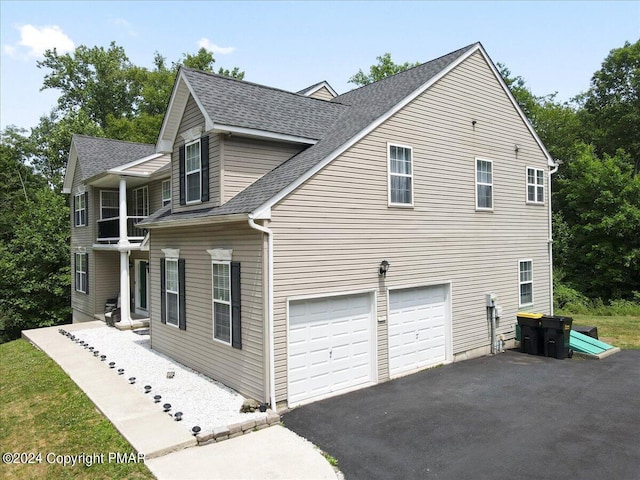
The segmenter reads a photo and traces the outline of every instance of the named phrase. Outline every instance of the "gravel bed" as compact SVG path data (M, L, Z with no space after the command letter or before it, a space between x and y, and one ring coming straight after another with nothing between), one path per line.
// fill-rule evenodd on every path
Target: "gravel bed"
M235 391L226 386L182 365L162 354L150 349L150 336L137 334L130 331L120 331L106 326L98 328L76 331L73 335L108 357L103 363L89 351L85 350L86 360L102 363L105 368L109 368L109 362L115 362L114 375L114 381L129 382L129 377L135 377L135 383L129 386L144 393L144 385L152 385L152 391L145 395L150 403L154 402L154 395L162 395L158 406L159 411L166 402L171 404L170 414L183 412L181 424L190 431L193 426L199 425L204 433L215 428L266 417L267 413L258 412L250 413L239 413L245 398ZM120 368L124 368L124 372L121 376L116 372ZM167 372L174 372L173 378L168 378Z

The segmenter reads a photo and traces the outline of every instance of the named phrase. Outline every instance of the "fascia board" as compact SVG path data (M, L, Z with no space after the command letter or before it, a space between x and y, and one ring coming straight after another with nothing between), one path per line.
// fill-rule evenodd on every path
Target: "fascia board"
M71 191L73 184L73 177L74 177L78 159L75 142L71 142L71 146L64 177L63 184L63 193L67 194L71 193Z
M214 124L213 129L214 132L225 133L236 133L241 135L272 140L277 140L292 143L300 143L309 145L313 145L318 142L316 139L286 134L282 134L263 130L219 124Z
M479 50L487 63L490 67L495 77L498 81L511 102L536 142L538 144L548 161L548 166L552 167L556 165L552 157L535 131L529 120L524 113L494 64L487 53L481 45L480 46Z
M464 61L481 48L479 43L449 65L397 104L392 108L351 138L350 140L339 147L303 175L275 195L252 212L250 213L256 218L262 218L267 210L272 208L276 204L321 170L332 161L359 141L420 95Z
M226 223L242 221L245 221L249 218L247 214L243 213L244 214L237 214L213 216L206 216L187 219L162 222L150 223L141 225L142 228L175 228L193 226L198 226L211 224Z

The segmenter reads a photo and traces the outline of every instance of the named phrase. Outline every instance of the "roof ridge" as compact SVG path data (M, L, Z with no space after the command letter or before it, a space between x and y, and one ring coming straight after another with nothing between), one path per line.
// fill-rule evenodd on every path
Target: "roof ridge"
M461 51L467 50L476 45L481 45L481 42L475 42L466 46L447 53L442 55L438 57L427 61L402 71L386 77L380 79L374 82L355 88L335 97L336 99L341 97L343 95L349 94L386 80L405 74L415 69L423 67L428 64L431 64L443 58L448 56L453 55Z
M298 97L314 100L319 100L328 103L338 103L307 96L305 95L280 88L262 84L246 80L242 80L227 76L218 74L214 72L209 72L188 67L182 66L180 68L197 74L201 74L225 80L237 82L244 85L250 85L278 92L280 92ZM327 81L322 81L322 83Z
M73 133L72 137L80 137L88 139L109 141L112 142L124 143L134 145L152 146L152 147L156 146L154 144L138 142L134 142L132 141L115 139L107 137L99 137L90 135Z

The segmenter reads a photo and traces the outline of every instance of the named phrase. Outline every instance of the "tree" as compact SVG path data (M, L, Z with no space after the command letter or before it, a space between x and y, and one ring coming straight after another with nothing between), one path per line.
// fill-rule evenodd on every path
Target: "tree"
M633 44L626 42L623 47L612 50L603 62L601 69L594 74L589 91L580 99L585 103L581 115L581 120L588 127L589 141L593 143L599 155L606 154L613 156L620 147L628 153L636 175L640 170L640 39Z
M213 53L207 50L202 46L195 55L192 55L187 53L183 54L182 63L185 67L196 69L208 72L214 72L213 64L215 63ZM240 71L238 67L234 67L232 70L221 68L218 69L218 74L240 80L244 80L245 71Z
M577 157L567 164L565 175L557 181L558 187L555 198L556 206L560 208L568 229L562 233L571 241L570 248L566 248L561 253L566 279L570 284L591 298L601 298L605 300L623 298L632 299L634 291L640 291L640 202L640 176L634 174L628 155L621 151L612 156L605 154L602 159L597 157L593 146L582 144L577 146Z
M48 68L52 71L45 75L42 90L50 88L62 91L58 100L58 112L63 115L77 113L81 110L94 122L102 128L106 127L109 116L116 118L131 116L136 112L142 87L138 69L131 64L123 48L112 42L106 51L102 46L89 48L83 45L76 48L74 52L59 55L56 49L45 51L43 60L37 62L38 68Z
M397 64L392 61L390 53L386 53L381 56L376 57L378 64L370 66L369 74L365 74L361 68L356 74L349 78L348 83L352 83L358 86L363 86L380 80L417 66L421 64L418 62L414 63L406 62L403 64Z

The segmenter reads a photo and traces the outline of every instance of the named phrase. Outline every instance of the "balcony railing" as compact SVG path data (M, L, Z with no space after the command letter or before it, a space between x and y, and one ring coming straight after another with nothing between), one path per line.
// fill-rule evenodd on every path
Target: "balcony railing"
M111 218L98 220L98 243L117 243L119 240L119 217L113 217ZM134 243L142 242L148 230L146 229L133 226L148 217L145 216L127 216L127 233L129 242Z

